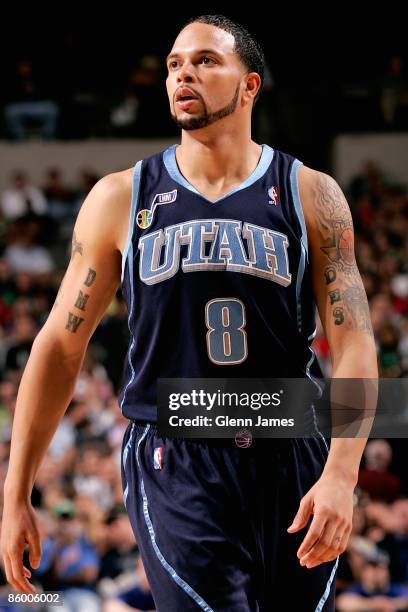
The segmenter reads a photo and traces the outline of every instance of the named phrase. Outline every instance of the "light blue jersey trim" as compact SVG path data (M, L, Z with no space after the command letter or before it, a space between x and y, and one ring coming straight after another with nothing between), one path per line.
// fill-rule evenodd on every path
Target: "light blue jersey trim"
M210 200L202 194L189 182L185 178L179 170L176 158L176 149L178 145L174 144L163 152L163 161L169 174L172 179L187 189L198 195L211 204L215 204L250 186L263 176L272 162L274 154L274 149L264 143L262 146L262 151L260 159L256 167L249 177L233 190L215 201Z
M201 596L196 593L193 588L189 585L178 575L174 569L166 560L160 550L156 542L156 536L152 522L149 514L148 501L145 489L140 463L140 445L146 436L150 428L150 424L147 424L142 435L139 440L136 453L137 465L139 470L141 483L140 486L143 504L143 512L146 524L150 537L153 548L160 562L164 568L170 575L175 582L183 589L186 594L192 598L201 609L207 612L214 612L214 610L203 600Z
M318 398L320 399L323 394L323 387L319 384L318 380L313 377L310 372L310 368L316 356L311 346L308 347L312 354L310 359L306 367L306 373L309 379L311 380L318 390ZM327 453L329 450L326 440L321 432L318 427L315 409L313 403L311 406L313 414L313 418L315 430L322 439L324 443ZM317 328L315 328L313 333L307 337L309 342L315 337L317 332Z
M290 179L292 195L294 202L295 208L301 227L301 239L305 249L306 254L306 258L308 258L308 244L307 231L305 222L304 215L299 193L297 173L298 168L303 165L301 161L297 159L295 159L292 165Z
M302 316L300 294L306 263L308 260L308 242L306 226L302 207L299 194L297 171L302 164L301 160L295 159L292 165L290 176L291 191L296 213L301 227L301 239L300 243L301 251L296 283L297 321L298 328L301 333L302 330Z
M128 269L131 295L130 298L130 306L128 314L128 326L131 336L132 340L130 346L128 350L128 360L131 371L131 376L123 392L122 399L120 404L121 410L122 415L123 413L123 406L125 401L126 393L128 388L133 382L135 376L135 372L132 361L132 352L135 345L135 338L132 332L131 325L131 319L133 311L134 299L134 288L133 265L134 261L133 252L133 243L130 239L129 250Z
M321 612L326 601L330 593L330 588L335 576L339 561L339 557L337 557L335 565L333 567L330 577L328 581L324 592L315 610L315 612Z
M139 192L142 161L138 161L135 166L132 179L132 186L131 205L130 209L128 231L126 244L124 250L122 257L122 264L121 281L123 282L126 260L128 256L133 233L134 224Z
M135 426L134 422L132 425L129 439L125 447L123 455L123 466L124 472L126 475L126 463L128 454L132 443ZM128 483L126 483L126 485L123 496L124 500L124 504L126 508L126 504L128 493Z

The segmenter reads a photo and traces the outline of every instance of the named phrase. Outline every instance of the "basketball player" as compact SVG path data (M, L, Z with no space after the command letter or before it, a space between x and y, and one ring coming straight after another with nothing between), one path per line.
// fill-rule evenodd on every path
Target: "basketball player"
M181 144L136 163L134 168L105 176L94 187L83 204L74 228L71 259L53 309L36 339L19 388L5 494L1 547L8 581L18 591L31 592L30 571L22 565L22 552L27 543L31 567L37 568L41 554L36 518L29 497L41 461L70 400L87 345L120 283L128 306L131 337L120 398L121 409L129 421L122 446L122 476L125 502L157 607L160 612L212 611L221 612L334 610L335 575L339 556L346 548L352 521L352 498L365 439L333 439L329 451L322 435L288 440L255 440L249 448L239 448L233 439L194 440L159 437L157 429L156 384L159 377L322 377L310 345L315 333L315 302L330 344L334 378L376 378L376 354L365 291L355 262L352 219L345 198L333 178L304 166L294 157L251 140L251 114L263 82L263 53L246 29L221 16L203 16L182 28L167 59L167 89L171 113L181 130Z

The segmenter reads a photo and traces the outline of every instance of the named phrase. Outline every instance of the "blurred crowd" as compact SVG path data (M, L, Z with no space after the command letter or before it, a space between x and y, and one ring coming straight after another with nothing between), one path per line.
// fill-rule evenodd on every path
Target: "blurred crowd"
M112 612L130 610L154 610L154 604L123 502L120 468L122 438L128 422L122 415L117 400L128 342L127 309L119 289L90 343L71 403L57 431L38 474L32 497L39 518L43 550L41 565L33 574L33 581L41 590L64 591L67 610L80 610ZM82 202L99 177L89 169L83 170L74 186L67 186L59 168L48 168L42 185L33 185L24 171L16 171L0 197L0 483L4 481L8 461L12 423L18 386L35 336L45 321L54 301L70 255L72 228ZM341 558L338 574L338 607L339 611L408 609L408 474L405 467L406 457L394 440L372 440L367 447L355 498L354 527L348 550ZM391 378L407 377L408 370L408 191L370 161L345 189L352 212L356 235L356 256L368 296L377 349L380 376ZM330 376L329 348L320 324L313 346L326 376ZM7 604L5 578L0 567L0 610L23 610ZM0 516L3 501L0 488Z
M67 50L62 43L59 60L48 57L40 61L29 54L23 54L6 62L3 90L0 94L0 139L19 141L36 138L44 140L98 138L171 138L179 133L171 118L165 85L166 73L164 57L156 53L119 57L114 70L110 62L97 69L87 67L88 52L80 54L80 48ZM307 85L302 87L304 72L293 65L287 66L283 58L266 52L265 78L263 93L254 109L253 128L256 139L266 142L275 142L278 148L301 151L303 157L309 158L320 148L326 150L335 135L342 132L356 132L403 131L408 129L408 79L405 54L387 52L381 58L374 58L370 70L364 65L364 75L356 74L355 57L350 62L347 78L336 71L335 65L330 66L331 77L323 70L307 74ZM342 62L347 66L347 58L342 54ZM319 62L324 61L319 52Z

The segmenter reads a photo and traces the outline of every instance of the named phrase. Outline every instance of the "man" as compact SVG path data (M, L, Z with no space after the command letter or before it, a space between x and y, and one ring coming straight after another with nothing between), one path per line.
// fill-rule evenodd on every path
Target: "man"
M303 166L292 157L251 140L251 113L263 80L263 54L255 40L240 26L219 15L196 18L181 30L167 59L167 88L172 116L182 130L182 142L126 171L106 176L92 189L78 216L73 237L72 257L55 305L35 343L20 385L7 480L2 547L8 580L17 589L30 591L29 571L22 566L21 557L25 542L30 546L30 563L36 568L41 548L29 496L38 466L71 397L87 344L121 280L128 306L131 337L120 403L124 415L132 419L124 436L122 475L125 501L158 611L333 610L337 557L345 549L351 528L353 492L366 439L333 439L329 454L322 435L281 442L270 440L242 450L231 440L193 440L161 438L157 431L156 382L159 377L305 377L320 373L309 345L315 332L313 296L331 347L334 377L376 378L376 355L366 297L354 258L352 217L342 192L332 178Z

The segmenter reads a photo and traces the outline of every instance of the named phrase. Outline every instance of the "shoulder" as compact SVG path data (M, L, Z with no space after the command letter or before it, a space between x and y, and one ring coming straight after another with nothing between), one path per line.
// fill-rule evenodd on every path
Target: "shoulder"
M86 225L93 233L95 237L98 235L112 242L117 249L122 252L126 240L131 203L132 189L132 183L134 167L108 174L102 177L93 187L86 198L79 212L78 221L82 226Z
M342 190L335 179L331 176L323 172L312 169L302 164L299 167L297 173L299 193L306 222L310 227L314 225L320 220L329 216L333 218L338 217L349 216L350 212L347 202Z
M100 197L102 201L110 200L111 198L124 200L131 195L132 181L134 167L124 170L108 174L102 177L95 185L91 191L94 192Z

